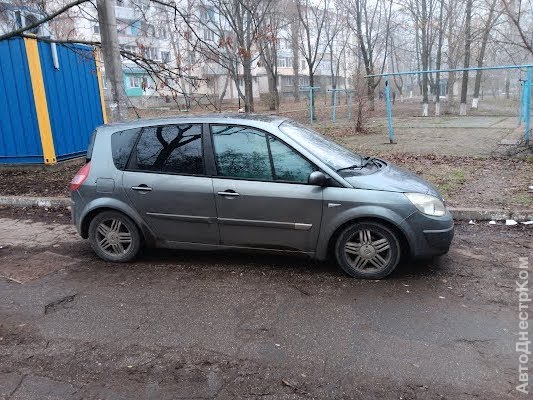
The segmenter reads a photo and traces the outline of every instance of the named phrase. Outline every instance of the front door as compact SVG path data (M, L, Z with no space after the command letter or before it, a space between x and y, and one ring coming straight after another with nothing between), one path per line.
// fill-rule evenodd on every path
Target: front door
M219 242L212 178L205 175L202 146L202 124L184 124L148 127L143 128L138 143L133 151L123 176L123 186L131 203L159 239L170 241L215 244Z
M316 167L297 152L273 135L257 129L244 126L211 125L217 173L217 177L213 179L213 184L216 201L221 243L227 245L314 252L321 223L323 188L307 184L308 177Z

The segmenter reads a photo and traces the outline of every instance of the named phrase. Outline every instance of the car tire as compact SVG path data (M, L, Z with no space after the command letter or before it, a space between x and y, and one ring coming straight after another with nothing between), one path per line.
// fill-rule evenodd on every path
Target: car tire
M101 258L106 261L116 262L121 263L133 260L139 252L141 247L141 236L137 227L133 221L121 212L113 211L103 211L95 216L92 220L89 226L89 238L90 244L95 253Z
M380 223L371 221L356 223L349 226L342 230L337 239L334 250L337 262L342 269L349 275L356 278L369 279L380 279L390 274L395 269L399 262L401 257L400 241L396 233L386 226Z

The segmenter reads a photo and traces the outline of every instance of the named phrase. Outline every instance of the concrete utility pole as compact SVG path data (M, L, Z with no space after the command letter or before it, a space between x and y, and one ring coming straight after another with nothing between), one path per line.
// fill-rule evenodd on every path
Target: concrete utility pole
M111 112L111 122L121 121L127 119L127 101L124 88L123 72L117 33L117 26L115 12L115 0L97 0L97 6L101 40L101 49L103 57L106 78L110 84L111 90L111 102L108 104Z

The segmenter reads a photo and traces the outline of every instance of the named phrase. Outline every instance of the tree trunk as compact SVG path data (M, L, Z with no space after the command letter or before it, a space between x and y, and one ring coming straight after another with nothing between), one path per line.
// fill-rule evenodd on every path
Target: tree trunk
M436 66L436 70L440 70L441 66L442 56L442 51L444 32L443 22L443 18L444 0L440 0L439 15L438 45L437 49ZM435 86L436 90L435 105L435 116L440 116L440 72L436 72L436 82Z
M225 79L223 87L218 97L217 106L217 110L220 111L222 110L222 103L224 99L230 79L229 74L225 76Z
M245 112L249 113L254 112L253 85L252 71L251 64L251 60L247 56L243 62L243 72L244 90L244 94Z
M97 0L97 7L98 17L101 35L101 49L104 61L105 75L110 85L111 91L111 102L108 104L111 112L111 121L115 122L127 119L127 100L124 88L124 80L117 31L117 25L113 0Z
M295 102L300 102L299 72L300 65L299 34L299 21L296 19L291 22L291 48L293 57L292 61L293 77L293 94Z
M466 5L465 30L465 45L464 64L464 68L469 68L471 45L472 38L471 37L471 22L472 6L473 0L467 0ZM466 115L466 106L468 87L468 71L463 71L462 80L461 92L460 111L460 115Z
M368 110L373 111L375 108L375 78L373 77L369 77L371 78L367 78L367 94L369 105Z
M416 68L419 72L421 69L420 62L421 58L420 45L420 34L418 29L415 29L415 40L416 60L417 64ZM417 86L418 84L420 96L421 94L422 96L422 87L421 74L416 74Z
M315 94L313 90L314 89L310 89L308 90L313 91L312 96L310 92L310 95L309 93L311 101L310 107L312 111L313 119L314 120L316 120L315 99ZM309 82L310 88L314 87L314 74L312 68L313 67L309 67Z
M421 20L421 51L422 71L428 71L429 62L429 51L427 29L428 29L427 0L422 0L421 5L421 13L422 11ZM428 84L429 78L427 73L423 73L422 76L422 94L423 112L423 116L428 116L429 103L428 92Z
M492 0L490 7L489 14L486 25L484 30L480 49L477 61L477 67L480 68L483 66L484 58L488 41L493 24L496 2L498 0ZM478 107L479 97L481 85L482 74L482 70L477 70L476 73L474 91L472 102L472 109L477 109Z
M279 103L279 95L277 87L276 77L271 72L267 72L267 76L269 93L269 97L268 102L270 111L275 111L278 109Z
M510 75L508 71L507 70L505 81L505 93L506 99L510 99Z

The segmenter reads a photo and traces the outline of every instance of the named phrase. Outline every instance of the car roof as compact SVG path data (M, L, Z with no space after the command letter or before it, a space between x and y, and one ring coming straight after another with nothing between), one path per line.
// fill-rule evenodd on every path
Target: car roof
M248 124L257 127L268 125L279 127L279 125L288 120L288 118L276 115L262 114L238 113L212 113L210 114L194 114L152 118L145 118L102 125L98 130L111 132L147 126L192 123L213 123L236 124Z

